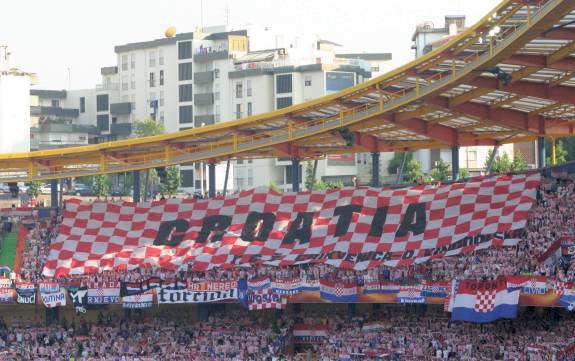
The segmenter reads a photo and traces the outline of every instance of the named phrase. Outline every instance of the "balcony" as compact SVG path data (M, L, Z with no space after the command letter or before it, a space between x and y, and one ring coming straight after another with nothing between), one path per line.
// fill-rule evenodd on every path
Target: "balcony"
M111 135L122 136L127 136L131 135L133 127L132 128L132 123L112 123L110 126L110 133Z
M39 125L37 129L39 133L76 133L97 134L97 130L96 127L88 125L72 124L62 123L48 122Z
M214 104L214 93L203 93L199 94L194 94L194 105L210 105Z
M52 116L66 118L77 118L79 115L79 109L72 109L56 107L40 106L30 106L30 116Z
M214 79L214 71L207 71L203 72L198 72L194 73L193 83L197 85L204 84L209 84L213 83Z
M230 56L228 50L208 51L206 51L206 49L201 50L203 51L198 51L194 56L194 61L197 62L204 62L216 60L226 59Z
M194 117L194 124L196 128L200 127L203 125L201 124L208 125L214 124L215 119L214 115L210 114L208 115L198 115Z
M122 103L114 103L110 104L110 113L114 115L127 115L131 114L132 107L130 102L124 102Z

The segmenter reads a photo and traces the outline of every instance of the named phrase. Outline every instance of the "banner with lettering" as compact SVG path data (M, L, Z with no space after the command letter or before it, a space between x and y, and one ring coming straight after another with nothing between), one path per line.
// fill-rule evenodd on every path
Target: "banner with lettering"
M429 185L395 189L356 187L313 192L283 193L279 194L263 188L257 188L224 198L199 200L189 199L172 199L141 204L100 202L84 203L76 199L67 202L58 238L51 244L50 253L43 272L45 276L94 273L109 270L129 270L141 267L158 267L173 269L186 265L197 271L203 271L217 267L263 264L282 266L312 262L330 264L337 267L361 270L383 264L392 267L424 262L432 258L439 258L496 246L515 245L522 235L540 180L539 173L488 177L461 183L437 186Z

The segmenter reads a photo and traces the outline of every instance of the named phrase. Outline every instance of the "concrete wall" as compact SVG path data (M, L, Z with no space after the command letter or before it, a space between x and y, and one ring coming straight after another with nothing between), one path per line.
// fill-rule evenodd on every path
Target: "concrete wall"
M30 79L28 75L17 73L19 74L0 74L0 153L22 152L26 152L30 151L30 128L31 124L30 113Z

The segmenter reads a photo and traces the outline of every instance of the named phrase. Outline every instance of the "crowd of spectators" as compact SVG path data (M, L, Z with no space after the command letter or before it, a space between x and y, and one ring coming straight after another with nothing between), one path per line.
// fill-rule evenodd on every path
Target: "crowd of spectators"
M16 321L9 326L0 319L0 352L4 351L5 355L0 354L1 360L11 360L8 355L14 355L17 360L58 361L63 360L102 361L145 360L187 361L230 360L249 360L253 361L269 360L287 352L292 322L288 317L271 314L256 314L245 312L240 315L229 313L214 313L204 322L192 322L192 315L165 311L158 315L147 315L143 313L126 318L117 314L99 314L97 320L91 321L81 318L76 318L69 322L63 317L60 322L46 326L39 319Z
M0 320L0 360L37 360L44 361L67 360L89 361L104 360L116 361L131 360L202 361L288 361L391 360L465 360L469 361L498 360L550 361L573 360L574 355L570 350L575 343L575 315L542 309L534 310L525 309L516 320L504 320L490 324L476 324L450 321L439 307L383 307L350 315L327 306L322 310L301 310L297 311L257 313L236 309L213 312L204 322L194 321L191 313L171 312L169 308L153 315L144 313L127 318L118 314L99 313L97 319L88 320L80 316L68 321L64 318L48 327L38 320L14 321L9 325ZM321 325L327 328L327 337L316 337L313 344L300 342L293 334L293 327L296 323L314 326Z
M248 268L224 269L215 269L201 273L189 271L184 267L176 272L170 270L143 268L126 272L107 272L103 274L84 276L91 280L108 281L123 280L134 281L154 276L165 278L174 276L195 281L214 281L240 279L266 274L273 278L296 277L307 279L332 278L347 281L355 280L360 284L367 279L377 279L390 281L411 282L424 280L479 279L494 278L499 275L513 275L526 274L543 275L563 281L575 281L575 257L563 257L553 262L542 262L541 257L558 240L575 238L575 183L568 178L564 179L544 179L538 194L538 201L533 205L524 237L517 246L492 248L452 257L445 257L414 266L393 268L382 266L363 271L339 269L323 264L309 264L283 268L259 265ZM59 219L54 217L36 221L36 227L29 232L24 253L22 272L18 277L24 280L37 281L41 279L42 267L48 256L50 243L57 236Z
M557 360L575 343L575 317L571 315L556 315L548 310L526 310L515 320L507 320L489 324L477 324L461 322L452 322L444 312L406 312L391 308L382 308L377 311L355 316L351 318L329 311L323 311L306 315L302 322L314 325L328 325L328 337L314 346L318 361L344 360L346 355L389 355L389 359L408 360L466 360L470 361L495 360L521 360L538 361ZM366 325L378 325L370 330ZM305 360L305 356L300 356L298 360Z

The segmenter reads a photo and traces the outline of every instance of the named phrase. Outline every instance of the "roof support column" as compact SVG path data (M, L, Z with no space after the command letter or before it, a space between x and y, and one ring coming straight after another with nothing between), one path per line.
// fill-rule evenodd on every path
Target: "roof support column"
M295 192L299 192L300 188L299 186L300 174L300 160L297 158L292 158L291 174L292 182L292 191Z
M542 169L545 168L546 164L546 159L545 142L545 138L543 137L538 137L537 142L537 146L538 150L537 155L537 160L538 168Z
M459 165L459 146L455 146L451 148L452 162L452 180L455 181L459 179L459 170L460 172Z
M380 153L378 152L373 152L371 153L372 163L372 179L371 186L374 187L380 187Z
M141 201L141 190L140 171L138 170L134 170L133 173L133 202L138 203Z
M208 166L209 187L209 198L215 198L216 194L216 168L215 170L216 164L214 163L209 163Z
M223 195L225 198L227 191L227 187L229 175L230 163L230 159L228 159L226 164L226 168L224 181L223 190Z
M495 160L496 159L499 146L500 145L495 145L497 146L494 146L490 159L488 161L488 165L486 170L486 174L490 174Z
M50 194L51 198L51 208L53 209L57 209L58 207L58 180L53 178L50 182L50 186L51 190Z

